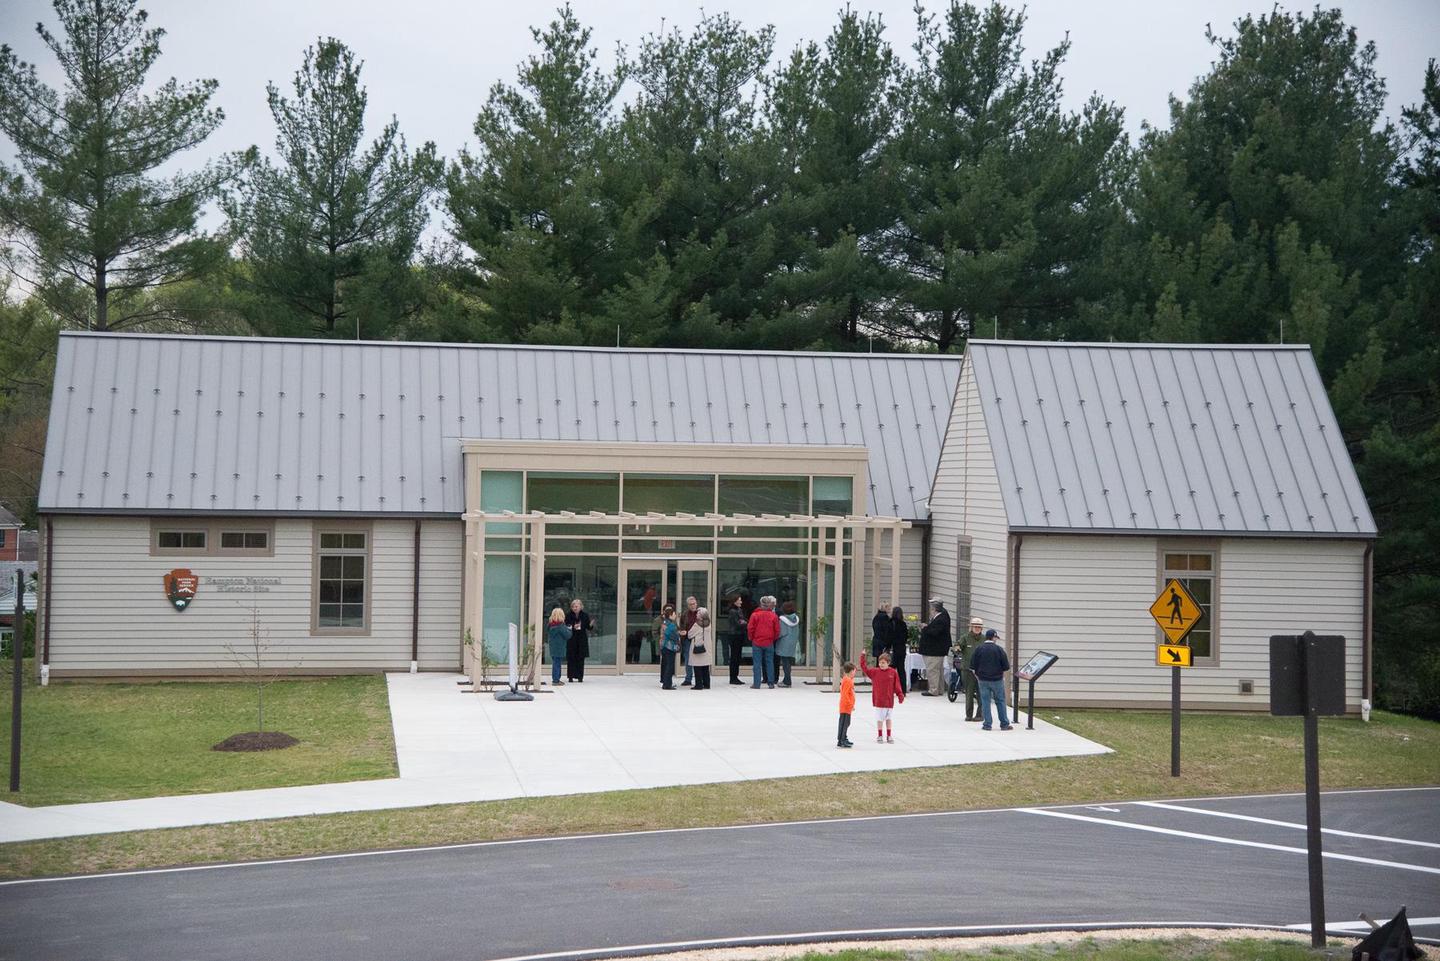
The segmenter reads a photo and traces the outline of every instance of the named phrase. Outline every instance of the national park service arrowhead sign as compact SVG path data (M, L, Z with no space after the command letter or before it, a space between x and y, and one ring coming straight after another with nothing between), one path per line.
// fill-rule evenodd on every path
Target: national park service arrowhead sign
M164 575L164 584L166 595L176 610L182 612L188 608L196 595L199 581L197 576L189 569L175 569Z

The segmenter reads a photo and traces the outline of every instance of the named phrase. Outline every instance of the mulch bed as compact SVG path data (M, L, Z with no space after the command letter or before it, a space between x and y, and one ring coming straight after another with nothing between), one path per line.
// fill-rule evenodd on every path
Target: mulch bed
M285 733L284 732L248 732L236 734L213 746L212 751L247 752L273 750L287 748L299 743L298 739Z

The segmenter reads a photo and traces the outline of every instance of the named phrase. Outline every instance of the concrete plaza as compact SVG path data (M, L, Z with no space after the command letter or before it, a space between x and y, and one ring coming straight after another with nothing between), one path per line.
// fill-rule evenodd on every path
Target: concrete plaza
M553 690L547 686L529 703L498 702L488 693L470 693L450 674L392 674L387 677L399 768L399 778L296 787L27 808L0 802L0 842L343 812L758 779L993 762L1105 753L1109 749L1036 718L1034 730L982 731L979 724L964 723L962 706L941 698L910 697L895 713L896 744L876 744L867 691L858 691L850 751L835 748L836 696L809 685L774 690L728 685L723 674L712 691L661 690L655 676L598 676Z

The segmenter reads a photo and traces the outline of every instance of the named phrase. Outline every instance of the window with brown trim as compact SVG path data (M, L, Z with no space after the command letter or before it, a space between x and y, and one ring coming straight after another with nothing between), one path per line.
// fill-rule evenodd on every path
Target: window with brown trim
M219 547L222 552L265 552L269 550L269 532L261 530L225 530L221 529Z
M155 548L160 551L191 552L203 552L207 549L208 531L204 529L158 529L155 535Z
M1202 611L1201 617L1182 641L1191 647L1195 662L1215 663L1218 653L1218 640L1216 626L1219 599L1216 579L1217 553L1213 551L1187 550L1164 550L1162 564L1162 584L1176 578L1185 586Z
M318 532L316 544L316 585L315 628L321 631L363 631L368 629L369 597L368 583L369 565L369 534L361 531L322 531Z

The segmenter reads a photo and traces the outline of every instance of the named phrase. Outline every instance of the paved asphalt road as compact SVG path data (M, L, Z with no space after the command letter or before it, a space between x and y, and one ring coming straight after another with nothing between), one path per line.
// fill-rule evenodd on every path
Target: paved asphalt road
M1006 929L1053 925L1198 923L1303 924L1308 919L1302 797L1292 795L1145 804L1121 803L542 840L0 885L0 959L47 959L294 959L343 961L596 956L630 946L747 938L770 941L816 932L875 932L879 929ZM1359 911L1383 918L1405 903L1421 937L1440 938L1440 789L1326 793L1323 799L1327 917L1332 925L1354 921Z

